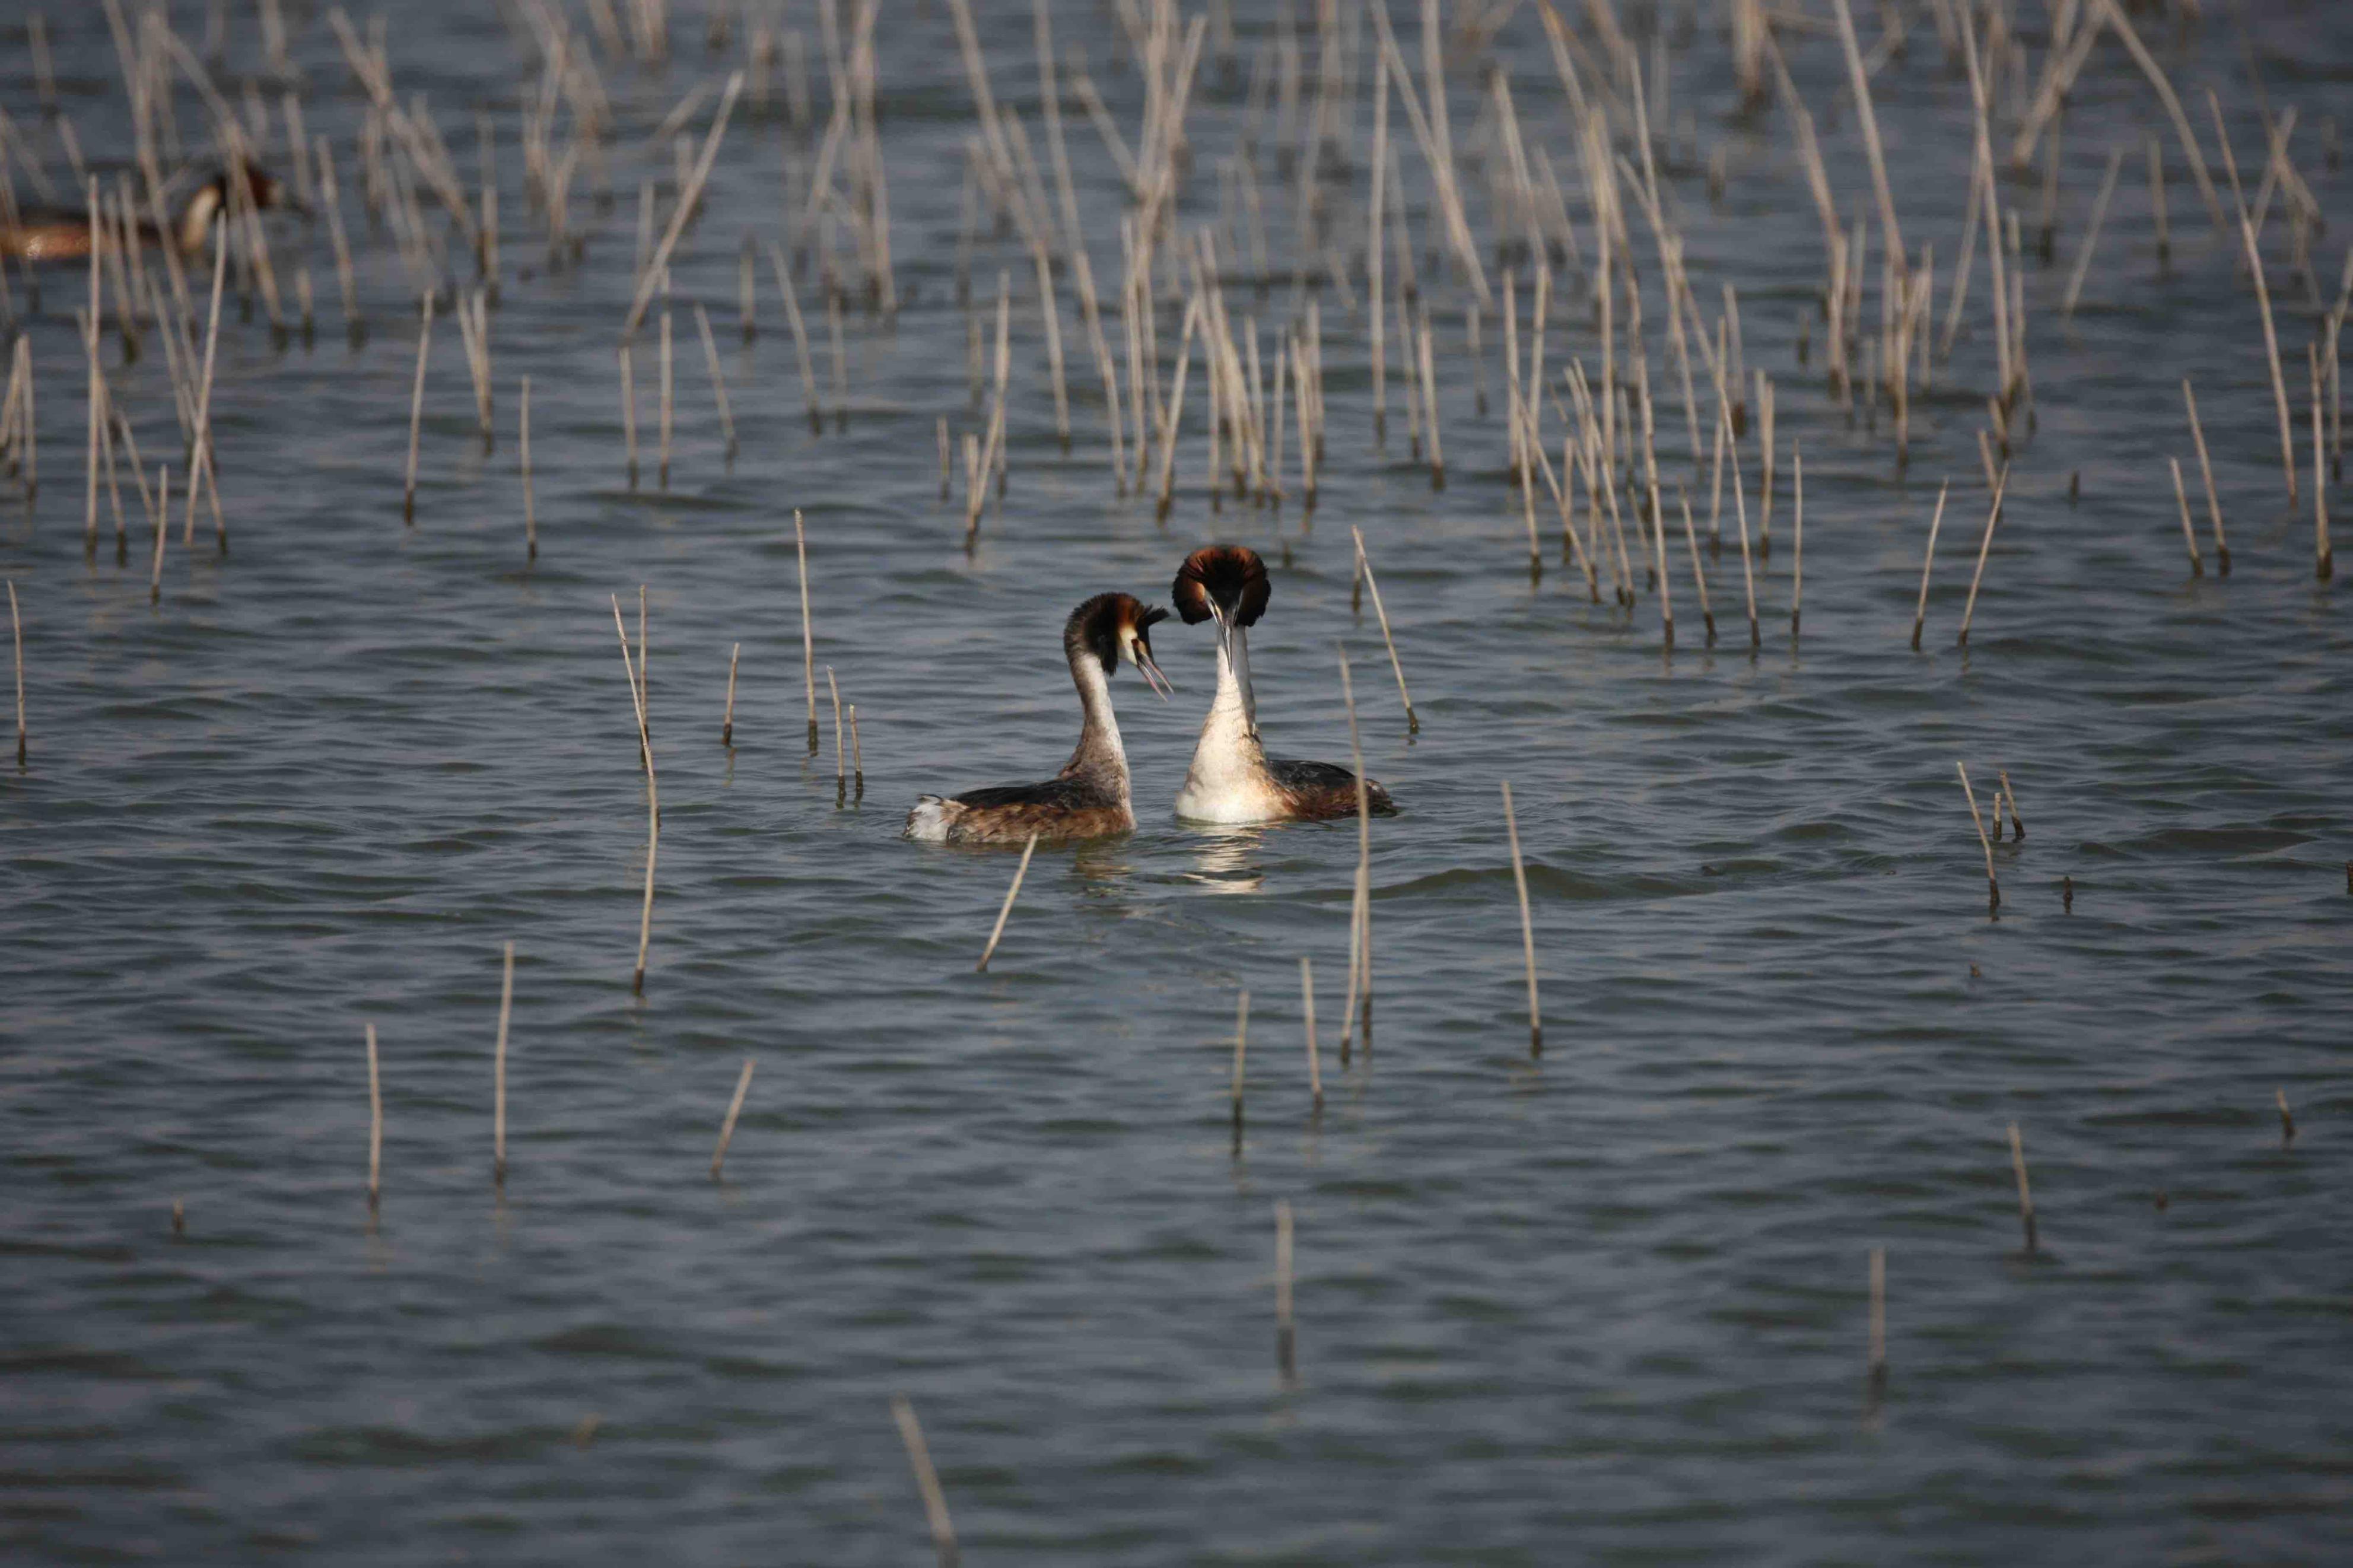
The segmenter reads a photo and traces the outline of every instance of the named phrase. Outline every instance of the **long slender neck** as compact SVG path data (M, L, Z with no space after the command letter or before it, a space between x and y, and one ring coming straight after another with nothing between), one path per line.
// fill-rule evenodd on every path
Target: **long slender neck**
M1244 668L1239 671L1222 637L1218 649L1217 691L1203 725L1188 773L1187 794L1215 795L1250 784L1266 773L1266 761L1253 719L1247 689L1247 652L1243 658Z
M1108 679L1101 663L1092 652L1081 647L1070 655L1071 670L1080 696L1084 719L1079 744L1062 772L1063 776L1099 775L1114 782L1123 797L1128 790L1129 773L1123 743L1113 706Z

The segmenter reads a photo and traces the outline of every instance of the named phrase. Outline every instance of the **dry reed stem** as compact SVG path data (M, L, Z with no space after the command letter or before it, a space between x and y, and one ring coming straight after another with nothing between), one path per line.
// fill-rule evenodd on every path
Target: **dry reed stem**
M846 788L846 762L844 752L842 707L833 668L827 666L828 687L833 710L837 759L837 788L838 799Z
M1986 565L1995 528L2000 518L2009 471L2008 464L2004 464L2000 470L1994 487L1992 500L1956 645L1966 648L1975 606Z
M735 101L744 80L741 70L731 73L710 129L691 175L671 215L662 238L640 272L632 301L620 335L624 342L633 338L679 238L699 202L702 189L709 175Z
M1802 456L1793 442L1792 593L1790 624L1793 645L1798 638L1801 621L1803 511Z
M1276 1232L1275 1287L1276 1296L1278 1374L1286 1384L1296 1383L1296 1342L1293 1306L1294 1231L1293 1212L1288 1200L1278 1200L1275 1205Z
M189 457L188 502L184 545L191 544L196 500L205 475L212 470L209 406L218 333L219 307L226 266L227 237L216 228L215 236L215 268L208 310L208 325L201 381L196 404L196 419ZM413 414L409 488L413 505L416 437ZM98 319L93 311L91 325L94 345ZM420 357L418 378L420 394L423 370ZM226 532L222 536L222 550L226 552ZM217 522L217 494L214 500ZM429 311L426 322L429 330Z
M724 1159L729 1146L754 1074L754 1059L747 1057L743 1066L723 1121L710 1167L710 1178L715 1183L721 1180Z
M956 1568L959 1559L957 1542L943 1490L933 1465L917 1415L910 1401L902 1394L892 1395L892 1409L925 1510L927 1524L936 1552L939 1568Z
M1528 993L1531 1058L1544 1055L1536 968L1531 910L1510 783L1503 781L1501 788L1522 927Z
M2178 458L2168 458L2168 463L2179 509L2179 517L2194 575L2203 576L2203 565L2194 531Z
M1359 528L1351 525L1357 568L1372 598L1409 724L1409 734L1419 734L1419 721L1409 696L1376 579L1373 574Z
M2223 525L2211 468L2194 395L2189 380L2185 376L2182 382L2183 394L2200 463L2210 514L2220 575L2229 576L2231 569L2231 557L2224 535Z
M503 944L501 991L494 1053L494 1183L502 1185L506 1173L507 1076L507 1050L513 990L515 948L512 940Z
M796 543L804 652L805 692L807 702L807 738L809 755L815 756L819 743L814 693L813 636L804 523L801 510L795 510Z
M2092 211L2085 236L2078 253L2063 304L2063 320L2071 321L2098 240L2105 211L2120 171L2125 150L2121 146L2112 151L2108 166Z
M12 578L7 582L15 657L16 720L16 763L21 772L26 766L27 759L27 734L24 652L18 599Z
M638 450L637 409L635 398L632 346L625 342L617 350L621 384L627 476L629 488L634 490L638 485L639 467Z
M723 747L732 747L733 732L733 713L741 647L740 640L732 646L723 722Z
M2284 1096L2284 1088L2275 1088L2275 1101L2282 1126L2283 1148L2291 1147L2297 1134L2294 1118Z
M1358 826L1358 853L1351 908L1350 968L1347 1004L1344 1009L1341 1060L1344 1067L1349 1063L1352 1036L1360 1014L1366 1049L1370 1049L1371 985L1369 910L1370 886L1369 868L1369 797L1347 657L1345 647L1339 650L1340 673L1349 731Z
M805 411L812 434L822 434L821 410L806 326L781 247L772 240L766 249L786 311L787 321L794 340L797 363L803 389Z
M1916 653L1920 648L1936 543L1949 488L1949 479L1940 483L1939 493L1926 549L1919 594L1911 634L1910 646Z
M2314 508L2316 580L2327 582L2333 578L2333 552L2330 541L2324 469L2325 447L2322 419L2322 384L2317 345L2312 345L2307 352L2310 370Z
M1679 488L1679 500L1694 577L1703 616L1705 645L1712 647L1716 640L1716 629L1709 602L1706 581L1697 543L1696 531L1687 493Z
M2019 815L2014 789L2004 770L1998 770L1998 780L2001 797L2007 801L2013 828L2013 841L2022 840L2025 836L2022 822ZM1999 834L2000 823L1999 811L1994 817L1994 831Z
M2274 395L2289 503L2294 506L2299 496L2293 446L2292 424L2264 270L2252 227L2242 213L2239 222L2246 258L2251 268L2262 314L2267 363Z
M633 994L642 995L650 935L650 920L658 851L659 812L657 778L650 746L641 660L634 661L617 595L610 597L630 690L647 780L649 802L649 838L638 947L632 984Z
M2161 68L2139 38L2116 0L2093 0L2152 84L2181 141L2197 186L2219 233L2226 232L2224 216L2193 130ZM1975 37L1970 28L1962 28L1965 39Z
M1757 608L1753 562L1748 540L1745 499L1745 481L1736 451L1731 464L1736 502L1736 516L1741 556L1747 621L1750 627L1752 652L1761 647L1761 635ZM1727 413L1724 417L1728 430L1730 418Z
M1976 800L1964 765L1957 761L1957 769L1985 858L1986 870L1989 881L1990 904L1998 907L2000 900L1999 888L1991 855L1991 842Z
M527 374L522 378L520 400L520 461L526 525L527 561L535 561L537 553L535 521L535 506L530 442L530 407L531 378Z
M428 359L434 298L428 291L421 308L421 323L412 394L411 417L404 489L404 521L413 524L421 426L422 398ZM191 475L189 519L193 527L195 477Z
M693 307L725 443L725 458L731 465L737 454L738 446L726 383L716 351L714 339L704 306L699 300Z
M1035 848L1039 835L1033 832L1026 841L1022 858L999 912L982 956L976 967L976 972L985 972L1001 937Z
M159 465L158 494L155 513L155 542L151 570L151 606L160 603L160 585L165 549L169 514L169 465Z
M1303 956L1300 959L1305 1047L1310 1077L1313 1110L1320 1113L1324 1100L1320 1067L1320 1052L1317 1042L1314 989L1311 960Z
M372 1214L379 1208L383 1121L383 1112L377 1038L373 1022L364 1025L370 1108L368 1205Z
M2040 1251L2036 1222L2018 1123L2013 1121L2008 1125L2008 1135L2018 1194L2026 1256L2032 1257Z

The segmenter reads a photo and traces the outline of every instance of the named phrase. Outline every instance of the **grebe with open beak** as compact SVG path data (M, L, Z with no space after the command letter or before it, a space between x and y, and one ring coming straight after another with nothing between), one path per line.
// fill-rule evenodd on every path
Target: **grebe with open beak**
M1033 835L1048 839L1074 839L1131 832L1134 827L1128 766L1111 700L1109 680L1123 660L1134 664L1150 687L1165 700L1170 688L1152 658L1147 631L1168 615L1165 609L1145 605L1125 593L1098 595L1077 606L1066 622L1062 643L1084 714L1082 736L1069 762L1054 778L1042 783L990 787L947 798L923 795L908 816L902 837L915 840L967 844L1020 843Z
M68 213L24 214L15 226L0 226L0 257L20 258L36 263L88 258L92 246L91 224L87 210ZM136 224L139 244L153 247L168 241L175 251L191 257L204 252L213 226L229 204L230 174L224 171L199 185L184 200L170 230L162 232L150 221ZM307 212L280 180L248 163L238 170L255 209L265 211L279 208ZM100 237L111 236L111 226L101 221Z
M1214 621L1219 635L1217 690L1175 809L1184 820L1226 825L1340 817L1357 813L1356 773L1352 769L1331 763L1267 759L1256 721L1246 629L1259 620L1267 605L1271 588L1262 561L1247 546L1209 546L1191 553L1179 569L1171 594L1178 613L1187 624ZM1372 813L1386 815L1396 806L1383 785L1366 780L1366 800Z

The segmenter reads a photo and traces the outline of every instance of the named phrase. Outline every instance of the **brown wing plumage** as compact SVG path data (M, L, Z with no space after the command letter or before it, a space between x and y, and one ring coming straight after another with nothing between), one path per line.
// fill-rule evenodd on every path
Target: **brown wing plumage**
M1269 773L1277 790L1298 819L1325 819L1356 816L1358 809L1354 771L1332 763L1274 760L1268 764ZM1366 800L1371 815L1393 815L1397 808L1386 789L1376 781L1366 780Z

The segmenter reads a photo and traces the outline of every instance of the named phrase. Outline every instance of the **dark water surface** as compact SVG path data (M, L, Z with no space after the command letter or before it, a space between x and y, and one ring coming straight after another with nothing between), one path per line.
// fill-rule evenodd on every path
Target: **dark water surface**
M1013 240L983 237L976 294L1013 278L1011 489L970 555L937 492L934 421L986 417L966 398L964 313L954 303L964 139L974 131L948 14L893 2L878 32L896 323L847 314L849 418L814 438L764 263L759 335L734 331L736 246L788 233L779 191L806 192L815 145L746 95L675 265L679 450L666 493L654 485L651 329L638 360L645 482L625 482L615 361L642 177L665 182L671 152L648 141L677 97L708 73L701 11L677 17L660 74L598 57L620 129L607 153L616 206L576 186L586 260L553 279L522 200L520 107L540 57L521 23L469 6L401 8L387 31L396 89L424 93L470 180L479 106L499 132L508 268L492 345L498 451L484 459L446 310L428 374L417 524L400 517L414 292L358 211L361 100L322 17L290 10L294 57L341 164L374 335L348 350L322 225L273 219L281 269L306 259L322 305L317 344L274 351L259 309L227 309L214 404L233 552L183 551L176 520L152 609L136 525L127 568L82 552L81 274L49 273L33 324L43 488L29 511L10 500L0 558L23 609L30 765L0 777L0 1550L15 1561L902 1563L923 1560L923 1519L888 1399L907 1393L922 1416L967 1562L2325 1562L2353 1546L2345 1070L2353 936L2353 686L2341 583L2314 579L2305 349L2317 313L2291 265L2281 197L2264 239L2306 489L2287 505L2256 305L2168 140L2174 266L2159 275L2144 139L2171 132L2144 79L2112 39L2095 49L2064 119L2058 247L2036 262L2040 174L2003 185L2026 224L2036 432L2021 436L1966 656L1953 646L1988 503L1975 437L1995 377L1981 247L1966 322L1900 471L1795 358L1823 268L1786 115L1739 114L1719 6L1670 5L1662 176L1703 303L1740 289L1746 360L1778 381L1782 473L1751 657L1736 549L1708 562L1722 639L1704 648L1686 556L1670 554L1679 639L1662 648L1656 600L1595 604L1579 573L1528 580L1516 492L1507 483L1498 321L1476 410L1461 307L1468 290L1425 268L1438 313L1449 487L1436 493L1406 452L1398 382L1386 452L1375 453L1364 321L1326 285L1328 466L1319 507L1208 510L1197 364L1171 515L1113 497L1099 384L1064 283L1075 442L1053 431L1034 274ZM1138 799L1132 838L1039 849L986 974L972 971L1015 859L901 842L916 793L1050 772L1076 731L1058 634L1087 594L1118 587L1161 602L1197 542L1238 538L1267 555L1274 604L1253 646L1262 722L1279 752L1345 760L1335 645L1353 659L1368 762L1405 808L1375 826L1373 1048L1336 1055L1356 837L1351 824L1204 834L1171 819L1213 664L1209 637L1172 622L1155 638L1176 700L1115 682ZM2333 223L2315 249L2316 289L2334 303L2347 175L2329 163L2353 78L2353 22L2334 3L2257 7L2180 34L2142 14L2212 157L2204 89L2220 93L2252 203L2264 161L2250 64ZM1936 253L1941 328L1965 200L1970 113L1926 7L1874 83L1901 217ZM1486 60L1507 70L1591 259L1577 157L1538 16L1461 55L1451 109L1467 171ZM1212 29L1187 129L1187 226L1218 216L1275 16L1244 9L1229 68ZM645 858L644 787L608 597L647 585L651 724L663 809L649 973L630 991ZM128 113L102 10L51 6L59 92L100 167L130 150ZM1835 35L1785 30L1842 216L1873 210ZM2191 578L2165 460L2200 490L2178 381L2194 376L2236 567ZM1143 82L1110 6L1058 6L1058 39L1079 47L1132 144ZM1116 298L1117 171L1074 99L1071 152L1106 310ZM1029 7L982 6L992 83L1044 156ZM1271 331L1290 311L1293 186L1263 174L1274 286L1237 270L1228 308ZM1694 483L1653 254L1638 218L1662 466ZM1514 784L1535 922L1547 1044L1529 1053L1520 935L1498 784ZM2021 803L1992 921L1956 761ZM161 357L110 370L152 464L183 459ZM501 952L518 953L511 1043L511 1173L491 1183L492 1051ZM1422 722L1409 737L1369 607L1351 610L1349 525L1361 527ZM824 743L807 755L791 514L806 514ZM1274 1360L1274 1204L1297 1215L1298 1381ZM1335 241L1360 267L1369 93L1354 94L1355 175L1330 184ZM1865 1411L1866 1255L1887 1248L1890 1382ZM0 100L69 187L13 20ZM513 419L519 376L532 380L540 556L525 569ZM2059 306L2111 147L2127 151L2082 306ZM711 308L744 446L731 470L687 302ZM838 802L825 673L858 705L863 795ZM380 1036L385 1100L382 1213L367 1198L364 1025ZM1575 266L1556 299L1546 363L1600 354ZM1227 1117L1236 990L1252 992L1247 1136L1238 1158ZM1788 448L1807 468L1803 643L1793 646ZM1950 477L1924 651L1905 647L1929 511ZM2045 1253L2021 1258L2005 1128L2023 1133ZM1326 1097L1311 1115L1298 961L1319 986ZM707 1163L740 1063L757 1062L723 1184ZM253 16L231 17L224 86L260 68ZM1418 248L1429 184L1393 108ZM828 103L814 7L783 7ZM729 652L742 643L734 748L719 743ZM830 372L814 270L803 280L819 374ZM2030 72L2040 73L2047 18L2021 6ZM1483 247L1493 226L1483 175L1465 174ZM1704 170L1719 147L1732 174L1719 205Z

